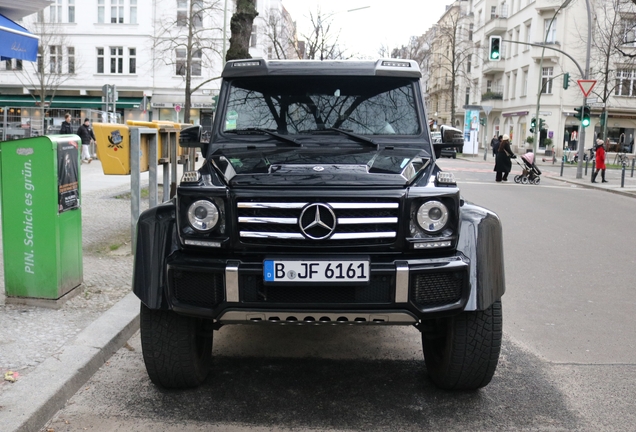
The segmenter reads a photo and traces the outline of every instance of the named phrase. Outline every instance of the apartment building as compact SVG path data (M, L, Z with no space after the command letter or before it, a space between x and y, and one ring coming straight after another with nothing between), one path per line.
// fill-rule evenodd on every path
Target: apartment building
M20 24L40 36L40 54L37 62L3 61L0 65L0 110L11 110L11 119L22 124L40 124L46 133L56 131L66 111L71 111L77 126L89 110L102 110L105 84L115 86L117 98L115 108L122 120L161 120L184 121L186 64L190 61L191 87L197 89L192 93L190 120L196 124L207 124L211 121L220 84L219 78L224 62L224 49L229 48L230 20L236 6L236 0L53 0L48 7L21 20ZM266 37L256 37L262 18L257 18L250 50L252 57L268 57L269 50ZM268 15L270 10L282 10L281 0L261 0L256 3L260 17ZM191 17L197 45L187 50L187 22ZM38 106L33 96L43 85L48 88L45 107Z
M509 134L515 151L523 152L536 146L528 142L531 120L536 117L538 98L540 116L546 126L537 145L539 151L554 149L560 156L564 149L577 149L580 124L575 109L583 103L583 95L576 82L583 77L575 62L554 48L565 51L585 70L587 38L587 9L583 1L527 0L471 0L453 2L435 27L441 26L452 9L465 10L465 18L461 23L468 28L465 39L472 43L472 56L465 56L464 65L465 80L459 75L455 83L455 95L465 95L463 108L480 111L479 140L481 148L487 146L493 134ZM606 136L610 139L610 152L624 147L632 153L636 127L636 65L633 57L636 53L636 10L633 3L617 0L591 0L593 37L591 43L590 78L598 81L588 101L592 109L591 124L586 130L585 148L591 148L594 138ZM443 94L448 94L449 77L445 76L443 49L448 49L448 43L441 40L437 32L430 64L429 96L429 113L436 113L440 123L451 121ZM488 61L488 44L491 35L499 35L504 39L500 61ZM570 77L568 88L564 89L564 76L567 72ZM461 108L453 120L456 126L461 118ZM545 44L546 49L527 44ZM476 123L471 121L469 127L473 128Z

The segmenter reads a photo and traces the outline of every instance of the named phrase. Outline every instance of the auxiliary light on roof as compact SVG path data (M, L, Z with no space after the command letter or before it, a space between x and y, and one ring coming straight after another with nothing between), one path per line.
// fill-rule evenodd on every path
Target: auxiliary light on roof
M383 61L382 64L382 66L394 67L411 67L411 65L409 62L391 61Z
M258 66L260 65L260 61L243 61L239 62L233 63L232 67L251 67Z

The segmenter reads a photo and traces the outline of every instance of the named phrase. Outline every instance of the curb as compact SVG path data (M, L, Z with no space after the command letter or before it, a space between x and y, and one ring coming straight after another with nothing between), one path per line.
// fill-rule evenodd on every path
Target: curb
M115 352L125 344L139 328L139 300L132 291L87 327L72 341L64 345L58 353L54 354L42 363L32 372L7 388L0 396L0 431L39 431Z
M636 192L632 192L600 187L595 186L590 183L590 184L565 179L559 176L545 176L548 178L556 180L562 182L579 186L584 188L591 189L613 193L618 195L636 198Z

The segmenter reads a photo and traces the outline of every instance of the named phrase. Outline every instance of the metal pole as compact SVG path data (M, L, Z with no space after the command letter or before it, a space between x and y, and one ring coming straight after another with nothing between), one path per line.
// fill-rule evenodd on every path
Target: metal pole
M592 31L592 17L590 5L590 0L586 0L587 16L588 25L587 32L587 41L586 62L585 73L583 79L589 79L591 49ZM580 155L577 167L576 179L581 179L583 176L583 153L585 150L585 129L581 123L581 130L579 134L579 143L578 141ZM584 107L586 103L586 97L583 95L583 100L582 107Z
M625 163L622 164L621 175L621 188L625 187L624 186L625 178L625 171L626 171L625 167Z
M587 176L588 170L588 160L586 160L585 163L585 176Z
M592 164L592 170L591 174L593 178L595 171L595 159Z
M227 6L228 0L225 0L224 4L223 25L223 34L222 39L223 37L222 48L222 70L225 66L226 62L226 50L227 28Z
M632 160L631 176L633 179L634 175L634 169L636 161L636 157L635 156Z
M563 176L564 166L565 154L562 158L560 174L561 178Z
M140 161L140 144L141 136L140 129L136 127L130 127L130 157L131 179L131 245L133 254L135 253L136 233L136 226L140 213L141 186Z

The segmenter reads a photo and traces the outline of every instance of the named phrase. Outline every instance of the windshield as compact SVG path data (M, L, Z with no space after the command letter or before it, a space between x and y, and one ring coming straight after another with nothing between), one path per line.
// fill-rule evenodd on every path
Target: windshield
M334 76L270 76L244 78L232 80L223 126L223 131L244 130L258 128L274 131L280 134L334 133L332 127L360 135L420 135L421 129L416 104L413 80L402 78L375 76L338 77Z

